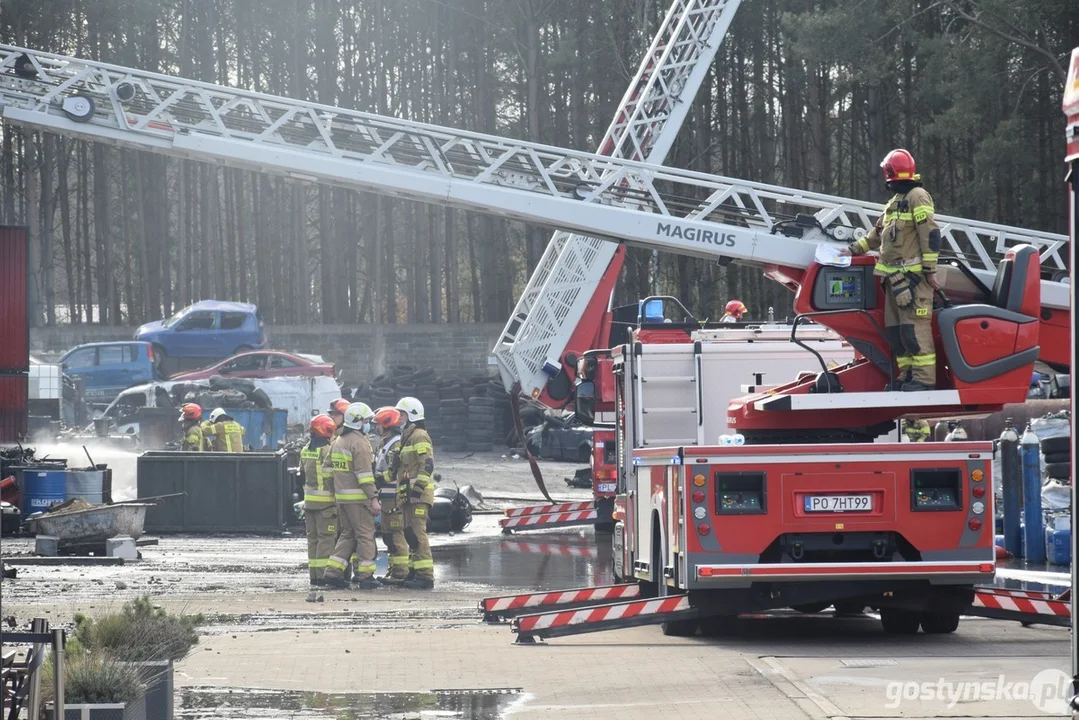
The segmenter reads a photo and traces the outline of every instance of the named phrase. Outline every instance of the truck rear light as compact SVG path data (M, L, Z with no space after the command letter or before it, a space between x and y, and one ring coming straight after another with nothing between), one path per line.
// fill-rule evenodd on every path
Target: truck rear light
M695 490L692 494L692 499L694 503L703 503L705 499L705 493L701 490Z
M710 533L710 526L705 523L700 523L697 527L697 531L699 535L705 536Z
M980 519L976 518L972 518L968 523L969 529L973 531L977 531L981 529L982 523Z
M976 498L981 498L985 496L986 491L984 485L977 485L972 488L972 495Z
M716 472L714 476L716 499L716 514L728 515L766 514L766 498L767 476L765 472L753 471L741 472Z
M974 514L979 515L983 514L985 510L985 505L981 502L973 502L971 509Z
M597 469L593 472L595 479L606 480L614 480L616 477L616 470L612 467L607 469Z
M912 469L910 474L911 490L911 511L953 511L961 509L961 495L962 479L960 470L955 468L939 468L935 469Z
M983 480L984 474L982 470L978 469L971 472L971 479L975 482L979 482Z
M703 487L706 483L706 477L702 474L696 474L693 478L693 482L694 486L699 487Z

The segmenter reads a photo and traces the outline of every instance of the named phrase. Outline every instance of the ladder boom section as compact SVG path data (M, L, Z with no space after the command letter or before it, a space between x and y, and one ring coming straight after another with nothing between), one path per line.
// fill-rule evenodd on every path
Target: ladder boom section
M742 0L674 0L625 94L599 147L600 155L662 164ZM547 380L544 367L558 369L565 351L605 273L621 269L611 267L616 247L600 239L556 230L519 299L493 351L507 391L518 382L527 396L538 397Z
M881 210L881 205L670 168L326 106L0 45L0 112L4 120L54 132L281 175L484 212L638 246L712 259L723 257L749 264L808 267L817 244L840 232L870 228ZM963 255L976 271L995 273L997 261L1011 244L1028 243L1039 249L1043 267L1064 269L1061 253L1067 237L938 215L947 250ZM1043 305L1067 310L1071 298L1065 283L1043 281ZM812 215L814 225L797 238L782 233L797 213Z

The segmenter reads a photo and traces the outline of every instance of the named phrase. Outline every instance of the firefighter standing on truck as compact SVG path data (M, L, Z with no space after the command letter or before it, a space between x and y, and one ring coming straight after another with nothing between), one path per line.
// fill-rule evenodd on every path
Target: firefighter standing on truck
M888 341L897 358L898 376L886 389L909 391L934 390L936 385L936 358L932 333L932 316L935 291L941 289L935 276L941 241L940 230L934 219L935 208L931 196L923 187L912 156L906 150L898 149L889 153L880 164L888 190L894 194L875 226L867 235L848 246L852 255L861 255L871 251L880 251L874 274L882 278L885 286L885 322Z
M326 414L313 417L309 425L310 439L300 453L301 468L304 476L304 512L307 534L310 582L316 586L324 585L323 573L337 540L337 510L334 498L332 470L325 468L330 449L330 442L336 430L335 422Z
M181 450L199 452L209 450L203 430L203 426L200 422L202 415L202 408L196 403L186 403L181 408L181 414L179 419L182 424L182 438Z
M372 449L367 434L375 415L366 403L352 403L344 413L340 435L332 442L328 459L333 472L333 481L340 533L334 550L327 562L323 578L325 586L348 587L344 575L354 553L358 556L353 572L353 586L362 589L374 589L380 587L374 576L377 547L375 543L375 517L381 512L373 471Z
M402 435L400 451L400 464L397 474L398 501L404 504L405 535L410 551L410 578L402 583L403 587L414 589L432 589L434 585L434 564L427 533L427 522L430 509L434 502L434 457L431 439L425 428L424 409L420 401L412 397L404 397L395 405L405 416L405 429Z
M404 518L403 503L398 503L396 477L400 462L400 446L404 415L399 409L388 406L377 409L374 420L380 431L380 447L375 460L375 471L382 511L380 532L388 551L388 573L378 580L384 584L399 585L409 577L409 548L404 532Z
M209 418L210 426L204 426L204 433L207 437L207 442L211 443L212 451L236 453L244 452L243 438L245 431L242 425L238 423L221 408L216 408L211 413Z

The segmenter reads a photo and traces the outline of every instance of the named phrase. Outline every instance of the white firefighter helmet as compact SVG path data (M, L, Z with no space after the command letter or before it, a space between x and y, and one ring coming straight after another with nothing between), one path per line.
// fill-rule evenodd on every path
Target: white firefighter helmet
M374 415L373 411L366 403L360 402L356 402L349 405L343 415L343 426L357 430L362 430L365 422L373 419Z
M405 413L409 422L415 422L424 420L424 408L421 402L417 399L413 397L404 397L397 403L396 408Z
M219 407L210 412L209 418L209 422L216 423L221 417L226 415L225 409Z

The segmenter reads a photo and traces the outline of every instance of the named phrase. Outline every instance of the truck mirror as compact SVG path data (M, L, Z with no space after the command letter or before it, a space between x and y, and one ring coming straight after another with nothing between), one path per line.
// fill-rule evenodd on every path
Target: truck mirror
M587 380L581 380L576 383L575 404L575 416L578 421L585 425L589 426L593 425L595 417L595 387L594 382Z

